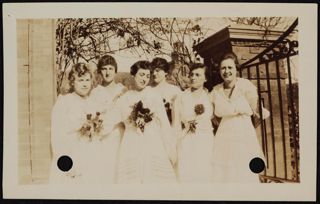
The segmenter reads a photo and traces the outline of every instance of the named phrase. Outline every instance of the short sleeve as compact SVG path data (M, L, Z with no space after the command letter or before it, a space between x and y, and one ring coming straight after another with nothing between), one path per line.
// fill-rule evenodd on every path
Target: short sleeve
M51 116L51 140L52 150L55 157L59 157L63 155L71 155L72 151L71 147L73 146L74 140L77 137L73 137L71 127L70 129L68 118L68 108L70 99L68 95L62 96L60 95L57 100L53 108Z
M209 99L212 104L213 102L213 106L216 100L216 88L211 89L213 90L207 95L209 95Z
M246 79L243 79L242 87L245 97L247 100L253 112L255 113L257 112L258 98L258 94L256 86L250 81Z

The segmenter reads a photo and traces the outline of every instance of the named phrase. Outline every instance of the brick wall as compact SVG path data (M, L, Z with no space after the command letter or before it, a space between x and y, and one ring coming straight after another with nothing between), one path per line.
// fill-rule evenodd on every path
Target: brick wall
M34 182L45 182L48 177L51 158L50 139L50 117L53 104L55 100L55 96L54 51L54 20L18 20L17 25L18 75L18 111L19 133L19 182L23 184Z

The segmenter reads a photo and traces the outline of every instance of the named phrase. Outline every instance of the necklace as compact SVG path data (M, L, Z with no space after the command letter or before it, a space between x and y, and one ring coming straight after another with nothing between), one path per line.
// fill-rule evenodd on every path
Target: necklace
M235 87L235 83L234 82L232 86L229 86L229 83L227 86L224 82L223 84L223 88L226 89L233 89Z
M225 95L229 98L230 98L234 90L235 87L235 83L232 87L226 87L225 84L223 86Z

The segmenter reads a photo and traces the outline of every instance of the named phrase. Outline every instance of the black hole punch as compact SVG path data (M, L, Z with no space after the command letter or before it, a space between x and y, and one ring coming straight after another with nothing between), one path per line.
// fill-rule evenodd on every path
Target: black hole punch
M73 163L72 159L68 156L64 155L65 156L62 156L58 159L57 164L57 165L60 170L65 172L70 170L72 168L73 164Z
M260 173L265 169L265 165L264 161L260 158L257 157L251 160L249 165L250 169L253 173Z

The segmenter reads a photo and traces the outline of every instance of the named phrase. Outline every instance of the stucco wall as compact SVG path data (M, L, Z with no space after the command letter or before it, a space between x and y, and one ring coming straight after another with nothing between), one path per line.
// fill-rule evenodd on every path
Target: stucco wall
M17 20L17 30L18 82L18 112L19 134L19 183L41 182L46 181L48 177L50 163L51 159L50 138L50 119L51 111L56 95L55 91L54 54L54 20L22 20Z

